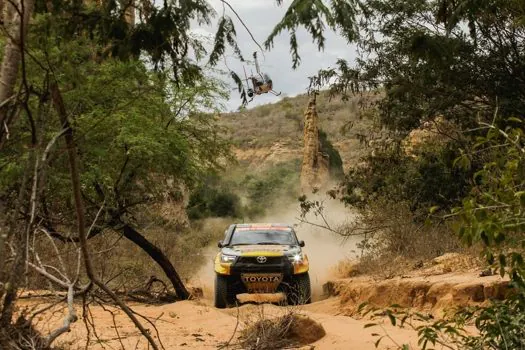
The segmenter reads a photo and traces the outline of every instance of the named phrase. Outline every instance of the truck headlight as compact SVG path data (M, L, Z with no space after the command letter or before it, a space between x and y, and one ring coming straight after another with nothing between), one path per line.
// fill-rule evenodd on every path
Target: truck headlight
M235 261L236 257L237 256L231 255L221 254L220 259L222 263L230 263Z
M289 260L294 264L299 264L303 262L303 255L301 254L297 254L289 256Z

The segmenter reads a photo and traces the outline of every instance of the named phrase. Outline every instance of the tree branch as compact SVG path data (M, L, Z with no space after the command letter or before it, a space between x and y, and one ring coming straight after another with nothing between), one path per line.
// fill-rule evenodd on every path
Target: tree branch
M73 305L74 298L73 285L70 284L68 287L67 301L68 307L68 313L64 319L64 323L63 326L55 330L49 334L46 338L46 347L50 347L54 340L58 338L62 334L70 331L71 324L77 321L78 319L75 309Z
M86 271L89 279L113 299L132 321L151 345L154 350L158 350L159 348L151 336L148 330L146 330L134 315L128 306L123 302L103 283L98 280L94 274L90 257L87 245L87 237L85 229L85 221L84 208L80 185L80 174L78 168L76 155L77 149L74 138L73 131L70 126L65 107L57 82L53 81L50 85L51 93L51 97L63 128L66 129L65 136L70 166L70 172L77 219L77 225L79 237L79 241Z
M263 56L264 58L264 51L260 44L258 42L254 37L250 30L249 29L240 16L232 6L225 0L221 0L222 3L227 5L235 15L240 22L247 31L253 41L258 47L260 49Z

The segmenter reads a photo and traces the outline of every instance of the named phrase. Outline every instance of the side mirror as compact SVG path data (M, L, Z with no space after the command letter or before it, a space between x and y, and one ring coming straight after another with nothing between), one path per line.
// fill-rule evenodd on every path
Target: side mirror
M218 247L221 248L223 247L223 242L221 239L218 243Z
M299 243L300 247L304 247L305 245L305 244L304 240L300 240Z

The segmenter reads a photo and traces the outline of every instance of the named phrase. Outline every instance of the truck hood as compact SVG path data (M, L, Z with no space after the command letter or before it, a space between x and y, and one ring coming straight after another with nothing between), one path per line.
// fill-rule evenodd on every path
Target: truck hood
M224 247L222 251L223 253L228 255L247 256L272 255L280 256L283 255L292 255L300 253L301 250L299 246L283 245L240 245L238 246L228 247Z

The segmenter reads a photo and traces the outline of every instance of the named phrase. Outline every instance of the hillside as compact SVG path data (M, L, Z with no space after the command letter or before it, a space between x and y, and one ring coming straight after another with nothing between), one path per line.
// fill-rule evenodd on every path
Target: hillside
M239 112L221 114L219 123L227 129L227 137L233 141L237 158L241 164L250 165L257 167L295 160L302 158L303 129L303 114L307 104L308 96L305 94L294 97L287 97L276 103L259 106ZM319 115L321 129L327 133L329 139L339 152L343 161L343 168L347 169L357 163L360 157L365 154L365 145L359 141L359 135L365 135L369 133L371 128L371 122L362 117L365 110L360 105L360 97L355 97L347 101L335 98L330 101L327 93L321 93L317 99L317 111Z

